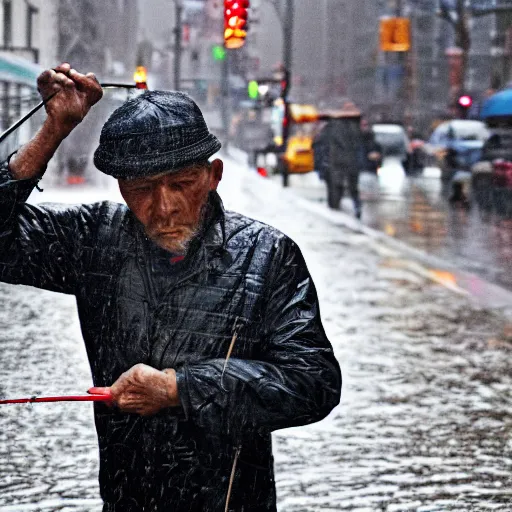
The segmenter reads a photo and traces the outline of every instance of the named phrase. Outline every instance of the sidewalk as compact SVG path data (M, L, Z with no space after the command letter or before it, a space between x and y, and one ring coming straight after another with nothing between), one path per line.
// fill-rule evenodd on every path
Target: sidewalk
M352 216L341 211L330 210L325 204L314 200L318 193L315 189L322 187L323 183L318 184L315 180L311 180L311 200L302 197L295 193L292 181L291 186L286 189L281 186L280 182L263 178L247 166L246 153L234 148L230 148L228 157L233 162L229 165L239 166L247 171L247 179L251 184L250 188L253 194L260 193L265 196L270 193L281 201L285 200L289 202L291 208L299 208L307 210L315 217L320 217L337 226L348 228L352 232L364 234L373 241L373 250L400 261L405 267L446 287L455 293L467 296L481 306L501 310L512 322L512 292L485 280L475 274L460 269L454 262L434 256L394 238L382 232L366 226ZM300 184L304 186L304 178Z

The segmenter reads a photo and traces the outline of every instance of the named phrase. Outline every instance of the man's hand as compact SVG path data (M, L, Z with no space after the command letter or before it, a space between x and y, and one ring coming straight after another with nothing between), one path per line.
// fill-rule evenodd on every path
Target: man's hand
M44 71L38 78L37 83L39 91L44 101L54 95L45 105L48 118L55 123L55 127L59 128L68 133L83 120L91 107L101 99L103 92L101 87L93 73L82 74L71 68L68 63L64 63L53 69Z
M48 163L61 143L78 124L84 119L91 107L101 99L103 92L100 85L92 73L84 75L72 69L69 64L63 63L54 69L45 71L38 77L38 88L43 99L48 100L45 106L48 115L42 127L30 141L22 147L11 161L9 166L13 179L20 180L41 177Z
M88 392L100 394L110 392L112 396L112 403L124 412L135 413L145 416L152 415L167 407L178 406L179 402L175 371L171 369L160 371L144 364L137 364L129 370L121 375L117 381L109 388L91 388Z

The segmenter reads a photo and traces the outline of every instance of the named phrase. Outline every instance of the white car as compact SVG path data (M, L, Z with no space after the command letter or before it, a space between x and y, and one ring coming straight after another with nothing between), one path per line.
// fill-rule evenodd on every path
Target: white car
M381 147L383 157L391 156L400 159L405 169L409 158L409 139L405 130L404 127L398 124L373 124L372 129L376 141Z

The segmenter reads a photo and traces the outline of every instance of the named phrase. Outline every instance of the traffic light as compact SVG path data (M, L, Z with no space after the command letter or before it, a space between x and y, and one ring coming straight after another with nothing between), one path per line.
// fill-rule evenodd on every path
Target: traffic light
M253 100L257 100L259 96L259 85L257 81L253 80L252 80L250 81L249 81L247 90L248 92L248 97Z
M380 50L384 52L405 52L410 50L411 42L411 36L410 21L408 18L398 17L393 17L389 18L380 18L380 32L379 36L380 42Z
M464 119L468 117L468 113L473 103L472 97L468 95L463 95L458 98L458 99L457 103L459 108L460 113L460 117Z
M245 42L245 38L247 34L247 29L248 9L250 4L249 0L224 0L224 44L226 48L231 49L240 48Z

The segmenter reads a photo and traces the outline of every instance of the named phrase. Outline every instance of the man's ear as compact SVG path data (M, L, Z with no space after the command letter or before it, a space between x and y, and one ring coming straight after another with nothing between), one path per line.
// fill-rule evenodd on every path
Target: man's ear
M126 199L124 195L124 186L125 180L121 179L118 178L117 181L120 193L124 200L126 201Z
M211 191L216 190L222 178L223 172L223 161L219 159L216 159L211 162L210 188Z

